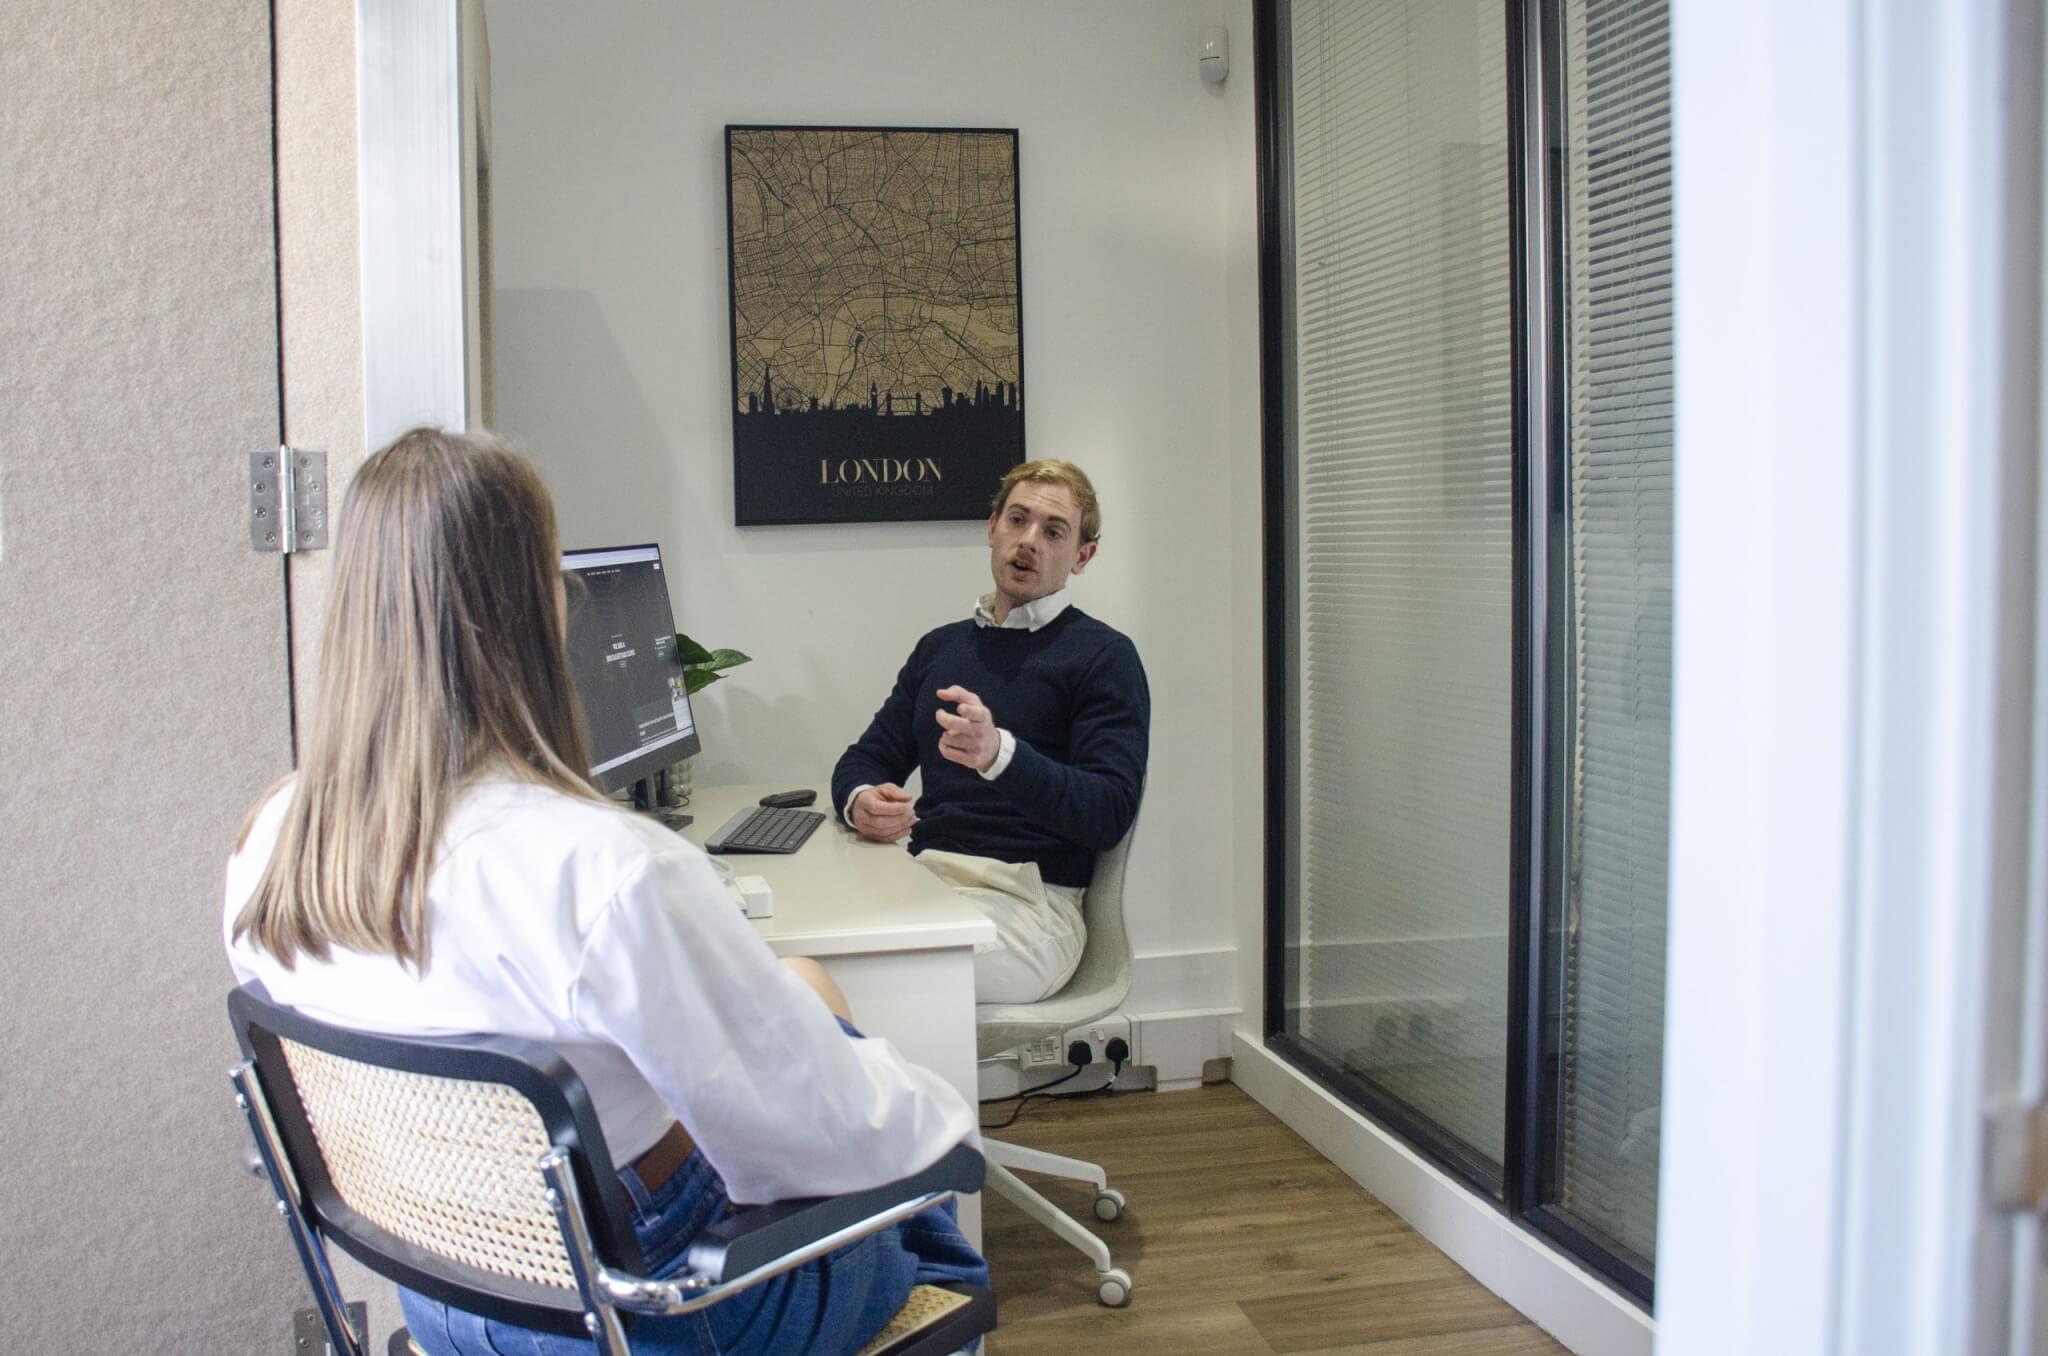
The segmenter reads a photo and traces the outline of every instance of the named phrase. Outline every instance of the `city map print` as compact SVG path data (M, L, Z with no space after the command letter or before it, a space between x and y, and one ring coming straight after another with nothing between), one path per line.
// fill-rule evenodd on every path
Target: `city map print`
M1001 475L1025 457L1016 131L729 126L727 141L736 523L745 525L984 518Z

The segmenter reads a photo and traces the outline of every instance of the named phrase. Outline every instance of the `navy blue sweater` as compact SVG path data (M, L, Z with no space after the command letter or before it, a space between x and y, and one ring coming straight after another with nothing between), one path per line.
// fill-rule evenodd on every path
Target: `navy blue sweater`
M901 783L915 767L923 774L909 850L939 849L1017 862L1036 862L1048 884L1086 886L1097 854L1119 842L1135 819L1148 756L1150 688L1131 640L1071 605L1038 631L980 626L970 619L936 628L919 641L866 732L839 759L833 775L833 804L843 815L847 798L861 784ZM939 754L938 690L957 684L975 692L1016 742L1014 758L994 781Z

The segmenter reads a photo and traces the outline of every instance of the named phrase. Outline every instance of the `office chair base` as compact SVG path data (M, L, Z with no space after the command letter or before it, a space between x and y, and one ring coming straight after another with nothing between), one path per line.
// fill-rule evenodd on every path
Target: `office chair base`
M1097 1299L1109 1308L1127 1305L1134 1284L1128 1272L1112 1266L1110 1251L1104 1243L1011 1171L1003 1160L1014 1155L1035 1155L1047 1158L1056 1157L998 1142L984 1141L984 1153L988 1176L985 1184L1093 1262L1098 1274ZM1077 1165L1093 1169L1099 1187L1101 1168L1081 1164Z
M985 1140L984 1157L990 1163L1021 1171L1031 1171L1094 1185L1099 1197L1108 1191L1105 1171L1097 1164L1001 1141ZM1121 1193L1115 1193L1120 1213L1122 1201Z

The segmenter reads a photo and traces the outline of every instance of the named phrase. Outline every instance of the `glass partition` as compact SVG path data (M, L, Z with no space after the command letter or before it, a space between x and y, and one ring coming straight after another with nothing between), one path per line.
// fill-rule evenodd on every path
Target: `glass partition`
M1324 0L1286 6L1284 32L1293 133L1286 277L1292 381L1295 702L1299 734L1292 753L1296 868L1285 1028L1311 1055L1424 1122L1483 1177L1499 1179L1506 1069L1513 613L1512 348L1505 19L1499 0Z
M1639 1298L1651 1301L1661 1123L1672 617L1672 284L1669 20L1663 0L1278 0L1262 7L1269 566L1277 612L1269 636L1272 867L1270 872L1267 1036L1273 1048Z
M1673 403L1671 186L1668 21L1664 3L1563 0L1560 91L1563 182L1563 339L1566 533L1554 575L1570 605L1552 842L1554 1052L1545 1133L1543 1198L1645 1267L1654 1251L1662 1074L1671 689Z

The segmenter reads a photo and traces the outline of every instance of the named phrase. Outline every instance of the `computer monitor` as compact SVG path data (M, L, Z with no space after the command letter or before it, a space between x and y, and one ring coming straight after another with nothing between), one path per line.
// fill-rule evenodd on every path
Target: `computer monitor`
M607 792L652 780L659 771L699 751L659 548L653 544L570 551L562 556L562 570L582 582L569 584L568 660L589 733L592 777ZM654 806L650 785L636 785L635 800L643 809Z

